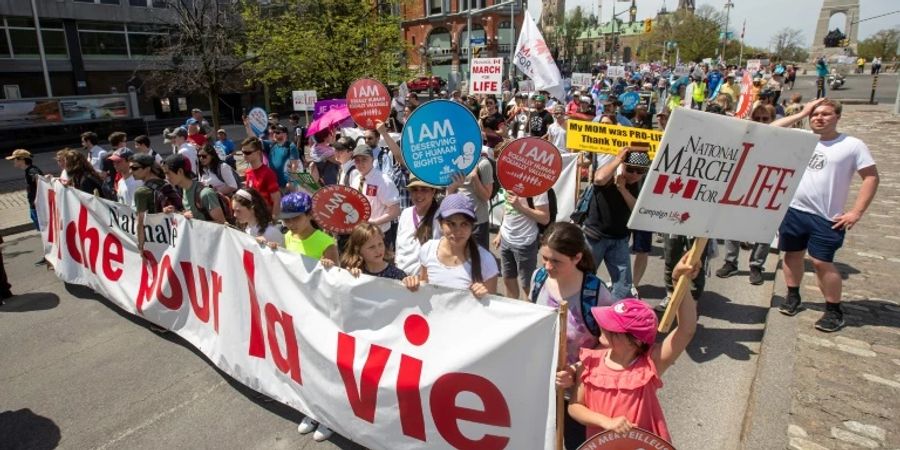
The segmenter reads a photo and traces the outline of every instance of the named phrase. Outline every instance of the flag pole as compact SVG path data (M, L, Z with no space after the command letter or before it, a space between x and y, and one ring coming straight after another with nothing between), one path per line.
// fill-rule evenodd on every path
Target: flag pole
M558 350L557 371L561 371L566 370L567 354L567 319L568 309L566 301L562 301L559 306L558 312L559 322L559 339ZM565 410L564 395L565 389L557 388L556 397L556 450L563 450L564 426Z
M740 43L740 51L739 56L738 67L742 67L742 58L744 46L744 36L746 28L746 19L745 19L743 24Z

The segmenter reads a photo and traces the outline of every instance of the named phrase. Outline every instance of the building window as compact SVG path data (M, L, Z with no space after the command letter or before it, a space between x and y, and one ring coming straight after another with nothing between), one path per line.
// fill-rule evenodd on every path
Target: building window
M428 7L428 15L438 15L443 13L443 0L426 0Z
M39 49L35 27L32 19L23 17L0 18L0 58L39 58ZM45 54L49 59L64 59L68 57L67 47L61 20L46 19L41 21L41 34L44 46Z
M78 22L79 36L83 55L89 59L97 59L124 56L131 58L154 55L154 48L158 47L163 39L167 34L165 26L150 24L129 24L126 28L125 24L110 22Z
M119 5L121 1L117 0L73 0L74 2L87 3L101 4L112 5Z
M166 0L129 0L130 6L140 7L157 8L167 8Z
M459 0L458 5L459 11L466 11L470 9L480 9L484 7L484 0Z

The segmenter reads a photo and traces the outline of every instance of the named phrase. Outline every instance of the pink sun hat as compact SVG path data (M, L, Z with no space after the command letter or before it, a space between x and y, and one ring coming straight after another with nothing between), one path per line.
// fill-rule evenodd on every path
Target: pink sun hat
M614 333L629 333L640 341L650 345L655 343L657 331L657 318L652 309L643 302L637 299L623 299L607 307L591 307L591 312L601 328Z

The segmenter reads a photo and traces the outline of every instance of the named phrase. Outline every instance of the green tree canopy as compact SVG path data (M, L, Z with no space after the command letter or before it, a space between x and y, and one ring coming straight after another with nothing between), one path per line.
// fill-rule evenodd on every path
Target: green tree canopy
M647 53L642 52L642 59L660 59L666 42L675 42L682 61L698 61L708 57L714 57L721 46L719 34L724 24L724 15L708 5L701 5L694 14L683 9L661 17L653 23L653 30L642 40ZM673 62L677 50L672 46L667 52L667 58Z
M858 54L870 61L875 57L880 57L885 62L892 60L895 57L900 56L900 52L897 51L900 46L900 27L894 27L896 28L880 30L872 36L862 41L858 45Z
M397 10L400 0L380 0L376 3L368 0L282 0L266 6L252 0L246 0L243 5L242 16L246 32L246 45L239 48L240 55L250 55L254 58L248 65L250 80L271 86L281 98L285 98L292 89L315 89L320 97L343 95L351 82L362 77L373 77L385 83L403 81L408 75L405 63L406 45L400 32L400 17L390 12Z

